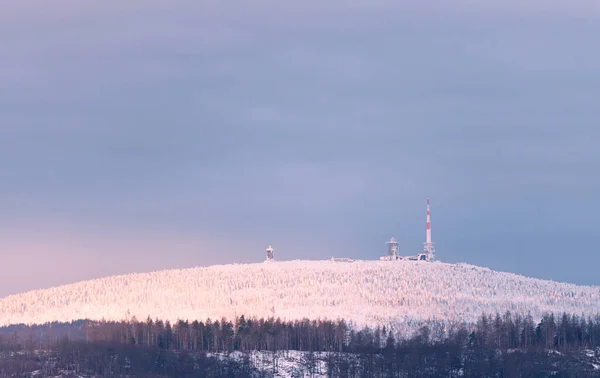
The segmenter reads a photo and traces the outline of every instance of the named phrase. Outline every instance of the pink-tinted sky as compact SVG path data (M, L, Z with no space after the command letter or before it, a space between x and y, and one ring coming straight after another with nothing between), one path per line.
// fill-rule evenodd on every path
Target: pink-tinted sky
M585 284L598 284L599 245L600 180L595 172L600 164L600 52L600 7L598 1L487 1L430 1L297 2L142 1L87 3L62 0L50 2L18 1L0 6L0 295L113 274L220 263L261 261L265 246L272 243L279 259L346 257L377 259L390 235L399 239L404 254L417 253L424 239L424 197L432 197L433 234L441 261L463 261L527 275Z

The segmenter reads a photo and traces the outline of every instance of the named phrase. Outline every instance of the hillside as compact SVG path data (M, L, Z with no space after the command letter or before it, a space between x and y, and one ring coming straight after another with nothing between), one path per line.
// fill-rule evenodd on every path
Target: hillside
M120 320L135 316L140 320L148 317L174 320L181 319L231 318L237 315L264 317L274 316L287 319L308 318L344 318L358 325L399 324L431 319L475 321L480 314L510 311L514 313L530 313L537 319L545 312L585 314L600 313L600 287L589 287L530 278L469 265L404 261L391 262L371 261L340 262L322 261L289 261L264 263L225 265L114 276L0 298L0 325L72 320L85 318L92 319Z

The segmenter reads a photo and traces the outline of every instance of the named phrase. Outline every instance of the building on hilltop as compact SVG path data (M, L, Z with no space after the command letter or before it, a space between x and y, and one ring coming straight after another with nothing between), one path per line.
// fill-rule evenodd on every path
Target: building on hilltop
M415 256L399 256L399 243L393 237L386 243L387 247L387 255L380 257L380 260L385 261L407 260L414 261L435 261L435 246L432 241L431 232L430 205L430 201L427 197L426 216L426 240L424 244L423 251Z
M380 260L387 261L394 261L399 259L399 244L393 236L386 244L387 246L387 255L385 256L380 257Z
M266 257L265 262L272 261L274 260L274 251L272 247L270 245L266 250Z
M340 258L332 257L330 261L333 262L352 262L356 261L354 259L346 258Z

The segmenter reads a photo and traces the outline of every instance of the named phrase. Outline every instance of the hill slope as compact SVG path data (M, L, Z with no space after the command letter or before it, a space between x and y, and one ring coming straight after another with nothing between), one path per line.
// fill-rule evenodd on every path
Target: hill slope
M600 312L600 287L588 287L529 278L468 265L406 261L389 262L373 261L340 262L322 261L290 261L265 263L226 265L115 276L9 296L0 300L0 325L72 320L85 318L94 319L121 320L135 315L139 320L148 317L174 320L181 319L231 318L238 315L265 317L273 316L287 319L308 318L344 318L358 325L397 324L430 319L439 319L473 321L483 312L490 313L510 311L514 313L530 313L536 318L548 311L593 314Z

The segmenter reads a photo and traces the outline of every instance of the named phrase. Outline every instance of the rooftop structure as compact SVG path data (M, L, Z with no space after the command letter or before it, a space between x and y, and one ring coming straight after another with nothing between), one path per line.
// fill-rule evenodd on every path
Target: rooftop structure
M266 257L265 261L273 261L274 259L274 251L272 247L270 245L266 250Z
M356 261L354 259L346 258L338 258L332 257L330 261L333 262L352 262Z

